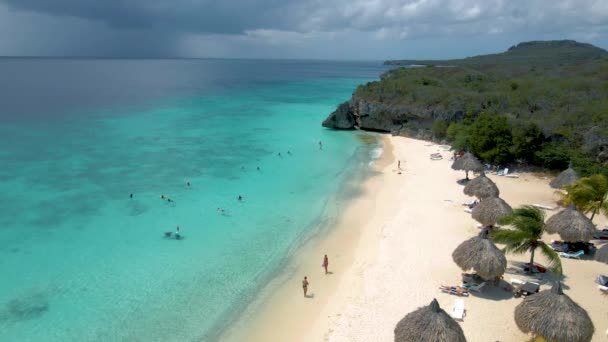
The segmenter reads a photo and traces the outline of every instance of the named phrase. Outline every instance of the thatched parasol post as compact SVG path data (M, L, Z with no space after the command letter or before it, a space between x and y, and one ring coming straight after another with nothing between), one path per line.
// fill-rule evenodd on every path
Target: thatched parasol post
M582 213L576 209L575 205L570 205L569 207L562 210L549 218L545 224L545 230L549 233L558 233L564 241L571 242L583 241L587 242L592 239L596 230L594 225L591 220Z
M496 279L503 275L506 269L507 261L504 254L488 237L488 230L484 229L479 235L463 242L453 251L452 256L454 261L463 271L474 270L480 276L485 279Z
M457 170L465 170L466 180L469 180L468 173L470 171L483 171L484 167L481 163L475 156L468 152L461 157L455 160L452 165L452 169Z
M485 227L492 227L504 216L511 214L513 210L504 200L498 197L490 197L483 200L473 208L472 213L472 217L479 222Z
M442 341L467 342L463 331L458 323L447 314L444 310L440 308L439 304L434 298L430 305L422 307L408 314L398 322L394 330L395 337L394 342L431 342Z
M515 321L519 329L525 333L531 333L541 337L548 341L557 342L589 342L592 338L594 331L594 326L587 312L564 294L560 283L556 282L552 288L527 297L516 307L514 314Z
M498 197L500 193L498 188L494 182L486 176L484 172L482 171L479 176L467 183L463 190L464 193L469 196L473 196L477 197L481 200L492 197Z

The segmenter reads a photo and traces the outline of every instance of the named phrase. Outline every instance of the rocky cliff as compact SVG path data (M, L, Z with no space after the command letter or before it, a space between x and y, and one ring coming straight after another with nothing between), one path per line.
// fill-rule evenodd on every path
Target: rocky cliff
M513 129L518 129L524 125L536 125L543 134L543 147L554 148L556 143L564 145L566 149L580 151L595 157L597 161L608 162L608 99L605 95L608 88L608 53L604 50L590 45L569 41L531 42L518 44L504 53L449 61L449 65L439 66L417 61L400 61L400 63L427 64L426 67L403 67L391 70L382 75L380 81L368 83L357 88L350 100L341 104L323 123L324 127L336 129L358 129L383 132L419 138L441 140L446 138L446 128L454 123L469 126L483 113L497 114L507 117Z
M322 123L323 127L342 130L357 129L380 132L384 132L393 134L426 139L433 138L431 130L433 124L436 120L455 121L463 118L463 113L459 109L449 113L439 108L430 107L422 108L414 104L410 105L398 105L373 101L353 95L350 101L340 104L336 110L330 114L328 118Z

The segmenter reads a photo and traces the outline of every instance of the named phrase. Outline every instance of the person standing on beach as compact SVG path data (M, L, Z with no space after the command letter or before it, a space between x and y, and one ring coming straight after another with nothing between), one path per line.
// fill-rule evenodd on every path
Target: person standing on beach
M328 260L328 256L325 254L324 258L323 263L322 265L325 270L325 274L328 274L328 264L329 264Z
M307 276L305 276L302 282L303 291L304 295L304 297L307 297L307 292L309 283L307 279Z
M401 162L402 161L398 160L398 169L401 170Z

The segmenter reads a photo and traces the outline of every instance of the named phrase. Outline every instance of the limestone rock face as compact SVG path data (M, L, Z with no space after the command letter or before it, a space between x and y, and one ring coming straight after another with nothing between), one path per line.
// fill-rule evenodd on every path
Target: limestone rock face
M346 129L354 129L356 122L349 102L345 102L340 104L336 110L332 113L331 113L327 119L323 121L322 126L327 128L348 130Z
M342 103L338 107L323 123L323 127L338 129L351 129L355 128L364 130L390 133L394 135L399 135L424 139L432 139L432 135L431 128L434 121L439 119L451 122L461 119L463 115L462 111L431 106L423 108L419 107L414 104L408 105L395 105L388 103L373 101L353 96L350 101Z

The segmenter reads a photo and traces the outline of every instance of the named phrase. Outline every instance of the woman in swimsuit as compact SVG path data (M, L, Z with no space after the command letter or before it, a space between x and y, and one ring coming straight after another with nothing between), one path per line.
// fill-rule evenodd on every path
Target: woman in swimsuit
M325 255L324 258L322 266L323 266L325 270L325 274L328 274L328 264L329 264L327 255Z
M307 297L307 291L309 283L306 276L305 276L303 281L302 282L304 297Z

